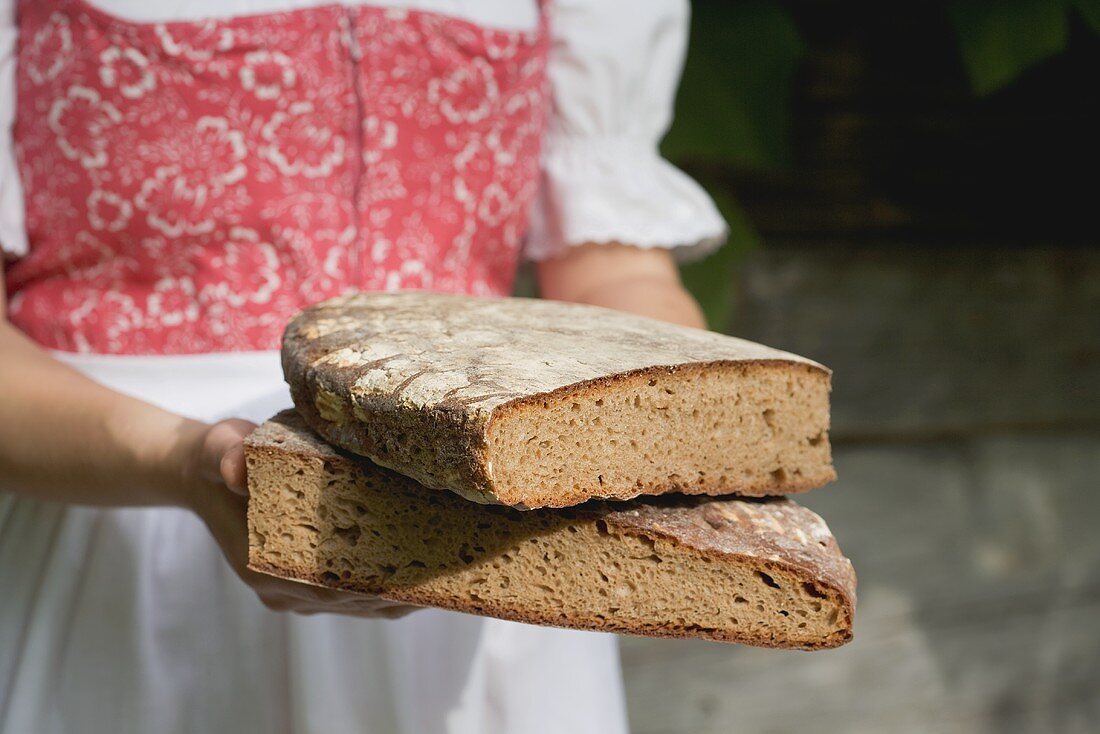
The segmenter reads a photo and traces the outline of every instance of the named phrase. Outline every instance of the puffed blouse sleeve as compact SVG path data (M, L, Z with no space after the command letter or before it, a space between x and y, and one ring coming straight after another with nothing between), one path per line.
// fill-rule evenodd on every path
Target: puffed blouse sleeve
M0 0L0 252L10 257L25 254L27 249L22 190L18 170L15 162L12 131L15 113L15 74L17 29L15 15L15 0Z
M540 260L558 255L570 247L587 243L618 243L647 248L673 248L679 260L693 259L708 253L723 242L728 228L712 201L700 185L660 156L657 146L671 124L673 105L687 46L689 13L688 0L556 0L552 6L551 24L552 44L548 65L552 107L543 144L541 185L533 207L524 253L527 259Z

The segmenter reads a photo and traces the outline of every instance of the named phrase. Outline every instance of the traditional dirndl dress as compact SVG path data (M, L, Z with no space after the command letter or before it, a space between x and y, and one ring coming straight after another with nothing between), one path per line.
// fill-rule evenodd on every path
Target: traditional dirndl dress
M109 387L205 422L235 415L259 422L290 403L276 351L282 327L297 308L352 289L423 288L478 294L508 294L539 171L539 147L546 116L547 24L528 32L493 30L428 12L333 5L206 22L139 23L121 19L80 0L36 0L20 6L15 143L26 206L27 253L7 269L10 321L62 359ZM199 519L178 509L107 509L61 506L0 494L0 731L11 734L242 732L594 732L626 731L615 637L536 627L428 609L396 622L273 613L236 578Z

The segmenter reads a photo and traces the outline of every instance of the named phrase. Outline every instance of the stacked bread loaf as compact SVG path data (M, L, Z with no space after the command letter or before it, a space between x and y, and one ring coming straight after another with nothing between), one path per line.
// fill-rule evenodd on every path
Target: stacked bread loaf
M746 341L593 307L527 299L490 299L408 292L344 296L309 308L291 322L284 336L283 367L297 409L276 415L248 439L250 566L273 575L415 603L535 623L663 636L692 636L758 645L811 649L834 647L850 639L855 600L855 574L821 518L779 495L805 491L834 479L828 437L830 372L810 360Z

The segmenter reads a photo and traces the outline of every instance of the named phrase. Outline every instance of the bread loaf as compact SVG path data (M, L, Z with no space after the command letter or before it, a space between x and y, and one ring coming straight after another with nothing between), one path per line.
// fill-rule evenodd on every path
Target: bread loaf
M454 490L470 500L527 508L571 506L592 498L622 499L667 493L762 496L805 491L834 479L828 439L830 372L807 359L739 339L590 306L520 298L499 299L407 292L351 295L307 308L290 323L283 338L283 367L299 412L327 441L408 475L431 488Z
M426 489L412 480L331 447L312 433L294 411L283 412L259 428L245 442L249 484L250 568L276 576L418 604L539 624L655 636L694 637L772 647L815 649L838 646L850 639L855 600L855 576L820 517L790 501L672 496L625 503L593 502L566 510L520 511L468 502L453 494Z

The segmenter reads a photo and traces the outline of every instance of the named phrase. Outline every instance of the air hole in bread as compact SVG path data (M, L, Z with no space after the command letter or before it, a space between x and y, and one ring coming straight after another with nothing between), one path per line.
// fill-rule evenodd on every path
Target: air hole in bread
M768 586L772 588L780 589L780 585L774 581L772 576L764 572L760 571L756 571L756 576Z

